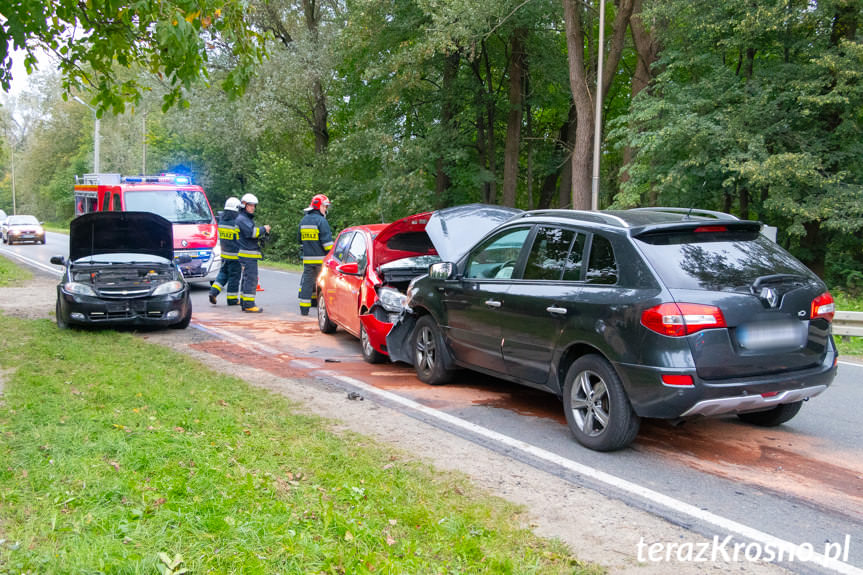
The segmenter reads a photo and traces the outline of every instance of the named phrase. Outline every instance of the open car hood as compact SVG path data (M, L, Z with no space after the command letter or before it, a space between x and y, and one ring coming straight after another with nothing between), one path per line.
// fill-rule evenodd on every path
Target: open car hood
M379 266L394 260L422 255L435 255L437 252L434 245L426 233L426 226L432 213L426 212L403 218L388 225L378 232L374 239L375 265Z
M485 204L471 204L442 209L434 212L426 225L425 230L442 261L449 262L455 262L486 234L500 224L523 212L521 209Z
M69 260L74 261L83 257L101 254L124 253L149 254L162 257L170 261L173 259L173 226L170 221L156 214L148 212L130 212L113 211L109 212L95 212L82 215L72 220L70 224L69 251Z

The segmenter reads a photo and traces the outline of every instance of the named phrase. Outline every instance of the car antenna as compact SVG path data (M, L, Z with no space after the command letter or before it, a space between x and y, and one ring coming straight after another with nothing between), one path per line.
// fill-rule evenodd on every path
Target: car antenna
M691 219L691 214L694 207L692 206L691 206L685 217L685 219Z

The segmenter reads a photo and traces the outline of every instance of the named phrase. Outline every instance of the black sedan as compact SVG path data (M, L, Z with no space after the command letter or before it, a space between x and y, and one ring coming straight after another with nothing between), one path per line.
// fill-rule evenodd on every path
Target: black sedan
M69 260L60 255L50 258L53 264L65 266L65 272L57 288L56 319L58 327L65 328L71 324L101 326L123 325L186 328L189 324L192 312L189 287L173 258L173 228L171 222L155 214L144 212L97 212L80 216L70 223Z

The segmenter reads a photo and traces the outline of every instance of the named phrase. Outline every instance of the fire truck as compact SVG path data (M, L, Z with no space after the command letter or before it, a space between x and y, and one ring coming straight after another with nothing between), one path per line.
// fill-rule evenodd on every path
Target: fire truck
M75 216L96 211L142 211L155 213L171 221L173 225L174 257L187 281L194 283L211 283L218 274L221 262L217 223L204 190L201 186L193 184L188 176L164 173L157 176L123 176L113 173L77 175L74 188ZM189 255L189 262L184 257L181 263L179 257Z

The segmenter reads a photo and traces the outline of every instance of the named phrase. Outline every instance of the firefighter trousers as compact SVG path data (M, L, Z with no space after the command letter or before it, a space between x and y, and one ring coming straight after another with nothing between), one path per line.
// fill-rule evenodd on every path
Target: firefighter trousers
M232 258L230 259L222 258L220 271L216 279L210 289L209 296L217 297L223 290L225 291L228 305L235 305L239 303L240 280L242 269L241 262L237 259Z
M241 298L242 309L255 307L255 299L258 282L258 258L247 258L240 256L239 261L242 265L243 271L242 275Z
M298 297L300 310L303 315L307 315L315 295L315 288L316 280L321 268L321 264L304 264L300 284Z

